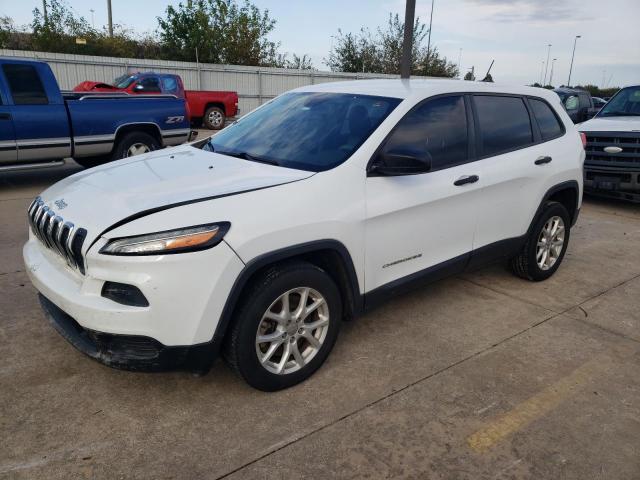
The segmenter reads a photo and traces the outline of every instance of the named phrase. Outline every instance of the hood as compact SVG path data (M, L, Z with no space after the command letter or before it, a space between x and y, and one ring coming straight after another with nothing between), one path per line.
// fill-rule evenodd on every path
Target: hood
M580 124L576 125L576 127L579 131L586 132L596 131L601 132L630 132L635 131L640 132L640 116L623 116L613 117L597 117Z
M75 92L102 91L115 91L120 90L115 87L111 85L102 82L88 81L84 81L74 87L73 90Z
M179 147L154 152L114 162L80 172L54 184L40 195L46 205L61 217L88 231L88 238L92 240L113 225L133 215L149 210L161 210L193 201L210 199L288 183L310 177L315 173L263 164L200 150L194 147L184 145Z

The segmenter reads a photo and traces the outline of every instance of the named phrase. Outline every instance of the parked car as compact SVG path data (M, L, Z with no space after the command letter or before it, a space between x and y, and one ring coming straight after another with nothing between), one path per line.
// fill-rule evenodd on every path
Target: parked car
M607 101L609 101L599 97L592 97L592 100L595 108L599 109L603 107L607 102Z
M23 250L26 269L54 326L78 349L112 367L159 370L173 365L205 373L221 350L230 366L252 386L266 391L289 387L309 377L326 360L337 338L342 319L353 317L408 288L505 258L518 276L535 281L547 279L560 267L581 204L583 143L555 93L540 89L448 80L366 80L306 86L275 98L209 139L173 149L170 155L154 152L68 178L47 189L29 206L30 236Z
M130 97L123 95L102 95L62 94L49 66L43 62L0 57L0 170L10 170L61 164L63 158L72 157L81 165L87 167L185 142L193 137L186 114L185 101L172 96L150 96Z
M90 81L82 82L74 88L75 92L91 91L96 92L125 92L129 94L152 94L161 93L174 95L186 99L191 120L196 126L201 124L208 128L214 130L222 129L227 118L235 117L238 113L238 96L236 91L195 91L185 90L182 79L179 75L147 72L146 73L126 74L115 79L112 84Z
M640 202L640 85L621 88L594 118L578 126L579 130L585 134L587 142L584 170L584 184L587 192L636 202Z
M580 123L592 118L599 109L595 107L591 96L589 92L584 90L575 89L564 87L553 89L561 99L564 107L570 117L574 123Z

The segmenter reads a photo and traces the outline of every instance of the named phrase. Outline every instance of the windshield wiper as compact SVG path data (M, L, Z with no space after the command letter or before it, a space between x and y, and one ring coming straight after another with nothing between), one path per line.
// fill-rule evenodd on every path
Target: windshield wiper
M279 166L279 164L277 161L262 157L258 157L250 154L246 152L238 151L225 151L217 150L216 153L233 157L270 165Z

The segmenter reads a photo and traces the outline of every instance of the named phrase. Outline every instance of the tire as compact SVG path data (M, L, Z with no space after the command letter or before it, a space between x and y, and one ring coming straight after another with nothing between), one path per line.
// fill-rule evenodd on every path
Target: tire
M537 219L525 244L520 253L511 259L511 268L515 275L533 281L540 281L545 280L553 275L559 267L564 257L570 239L570 217L565 207L557 202L547 202ZM548 233L554 229L556 219L561 219L557 224L557 232L549 237ZM560 233L562 233L561 245L557 244L560 240ZM543 250L547 249L546 257ZM545 235L542 230L546 229Z
M221 108L217 107L209 107L205 112L203 118L203 123L205 127L211 130L219 130L223 128L225 124L226 117L224 112Z
M130 150L137 147L140 151L138 154L145 153L159 149L160 145L157 139L148 133L137 131L124 134L117 143L111 155L111 160L113 161L137 155Z
M226 361L236 373L254 388L264 391L276 391L296 385L311 376L324 362L335 344L342 319L342 305L340 293L332 278L323 270L307 262L292 262L273 267L257 278L245 291L226 339L223 354ZM307 316L301 315L296 323L295 315L305 290L309 290L306 305L308 309L317 304L321 296L324 301ZM289 310L294 316L284 316L285 308L281 298L286 295L289 299ZM258 344L258 333L265 336L271 335L272 339ZM303 325L318 325L328 319L327 324L312 329ZM307 339L309 335L316 339L317 346L313 346ZM300 353L294 358L294 347ZM278 316L278 320L271 319ZM259 355L263 357L261 363Z

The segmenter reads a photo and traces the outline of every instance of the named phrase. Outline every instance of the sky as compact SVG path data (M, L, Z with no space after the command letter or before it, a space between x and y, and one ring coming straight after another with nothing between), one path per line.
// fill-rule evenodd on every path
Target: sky
M567 82L574 40L578 36L571 84L594 84L600 86L620 86L640 83L640 0L491 0L434 0L432 44L452 62L457 63L460 55L463 74L474 65L477 78L483 77L491 62L496 60L491 72L495 82L525 84L539 81L544 74L543 63L547 58L548 44L552 44L547 75L548 80L553 63L553 84L559 85ZM268 9L277 23L270 39L280 42L282 52L310 55L316 69L328 70L324 63L339 28L344 32L358 32L362 26L373 31L387 20L389 13L399 13L404 16L405 0L252 0L260 9ZM168 4L177 4L178 0L112 0L114 23L122 24L139 32L153 32L157 26L156 17L162 14ZM0 15L9 15L17 25L30 24L33 8L43 5L40 0L0 0ZM106 0L64 0L76 12L91 21L93 8L95 26L99 28L107 22ZM428 24L432 0L416 0L416 14Z

